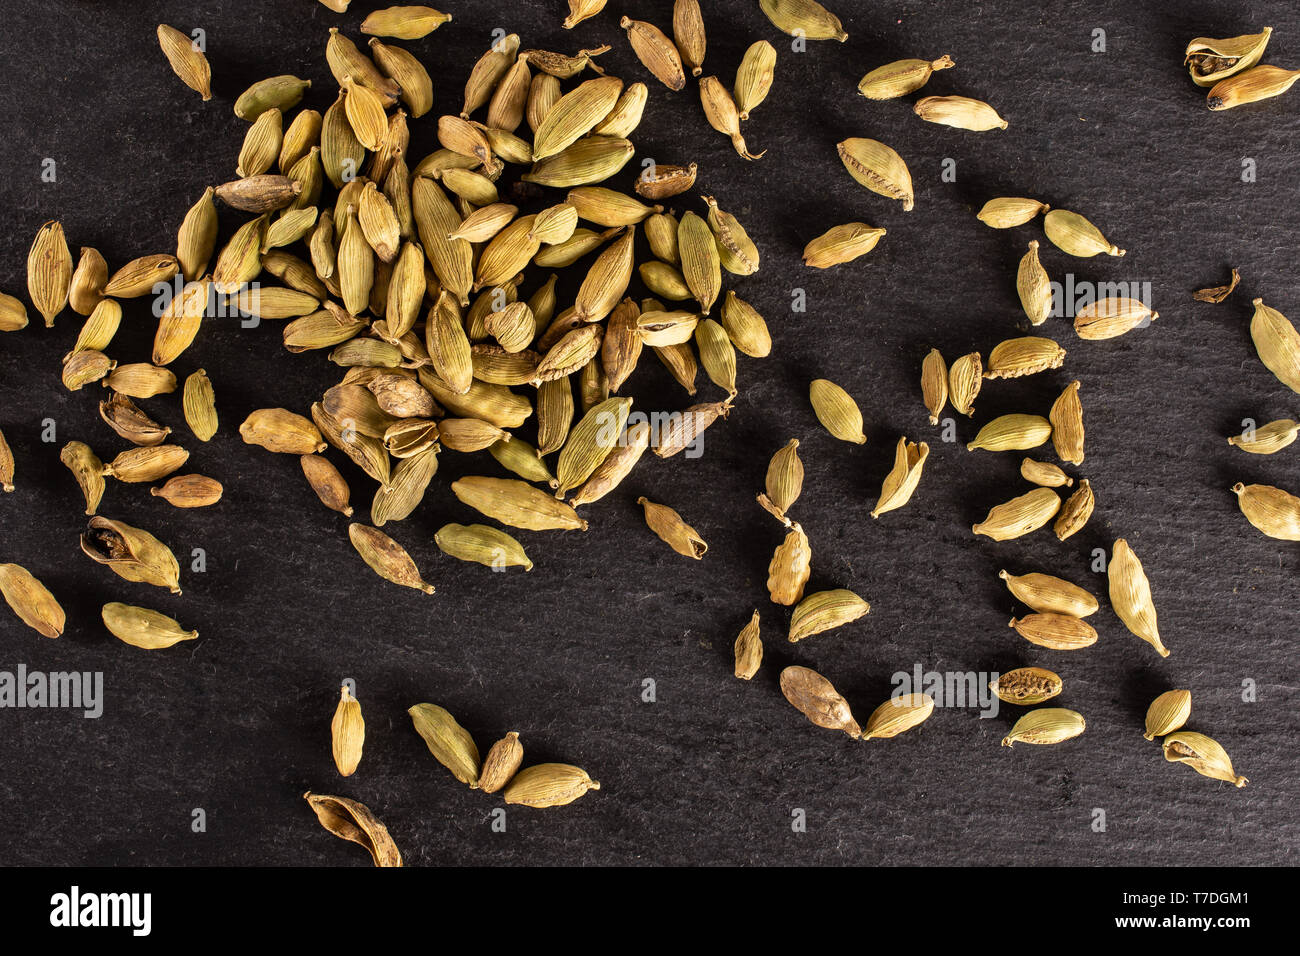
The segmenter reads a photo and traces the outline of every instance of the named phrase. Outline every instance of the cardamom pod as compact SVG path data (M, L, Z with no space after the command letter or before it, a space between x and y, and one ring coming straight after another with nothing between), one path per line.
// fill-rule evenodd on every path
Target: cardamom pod
M1036 326L1045 322L1051 315L1053 298L1051 281L1038 256L1039 242L1035 240L1029 243L1028 251L1019 264L1016 287L1022 306L1032 325Z
M476 510L509 526L529 530L587 530L587 522L578 516L571 506L560 501L543 491L517 479L502 479L468 475L452 483L451 490L458 499Z
M360 703L352 694L348 685L341 685L340 699L331 722L332 753L335 765L342 777L351 776L356 770L362 757L365 737L365 726Z
M1003 570L998 575L1006 584L1013 596L1036 612L1083 618L1095 613L1100 608L1096 598L1082 588L1060 578L1040 573L1033 573L1017 576Z
M619 24L626 32L635 54L647 70L671 90L678 91L685 87L685 72L679 52L671 40L658 28L648 22L635 20L624 15Z
M238 430L245 443L259 446L273 452L298 455L322 452L327 447L320 432L311 420L282 408L268 408L255 410L245 420Z
M1025 706L1042 703L1060 694L1064 684L1059 675L1047 669L1036 667L1024 667L999 675L988 685L999 699L1006 702Z
M678 553L697 560L701 559L708 550L708 546L695 529L684 521L679 513L670 507L652 502L643 496L636 500L643 507L646 524L656 535Z
M1095 497L1088 479L1082 479L1079 486L1063 505L1054 525L1054 531L1059 540L1063 541L1083 528L1093 513L1095 506Z
M65 613L57 601L45 586L26 569L16 564L0 564L0 591L11 608L24 623L47 638L58 638L65 628Z
M1300 498L1276 487L1259 484L1246 485L1238 481L1231 489L1238 497L1239 507L1250 523L1266 535L1282 540L1300 541Z
M1236 774L1225 750L1213 739L1199 733L1180 731L1165 737L1162 747L1166 761L1184 763L1204 776L1233 783L1238 789L1247 785L1248 778Z
M1251 68L1258 63L1271 37L1272 27L1265 27L1262 33L1219 39L1200 37L1193 39L1186 48L1185 59L1192 81L1199 87L1212 87L1221 80Z
M348 798L312 793L308 790L304 797L324 828L337 837L357 843L366 849L377 867L402 867L401 854L384 824L364 805Z
M1057 650L1078 650L1095 644L1098 637L1096 630L1084 621L1069 614L1037 612L1018 618L1012 618L1009 625L1028 641L1039 646Z
M870 612L870 604L848 589L834 589L814 593L803 598L792 614L788 639L790 643L795 643L807 637L848 624Z
M87 530L81 537L80 544L84 553L95 561L106 566L119 576L129 581L167 588L173 593L180 594L179 579L179 565L170 549L150 533L122 522L96 516L91 518Z
M1058 466L1050 463L1038 461L1030 458L1026 458L1021 461L1020 472L1021 476L1033 484L1048 487L1071 487L1075 481Z
M797 522L790 522L785 540L775 550L769 566L768 578L766 583L771 599L775 603L786 606L794 605L803 599L805 587L809 579L811 570L811 553L810 544L806 534Z
M460 560L474 562L499 570L512 566L521 566L527 571L531 571L534 566L517 540L504 532L486 525L472 525L446 524L435 533L435 544L445 553Z
M851 176L860 184L874 192L902 202L904 211L910 211L914 205L913 183L906 164L896 151L880 142L864 138L850 138L839 143L837 148L840 159Z
M1071 255L1083 258L1089 258L1102 253L1118 257L1125 255L1125 251L1110 243L1095 225L1079 214L1061 209L1047 211L1044 221L1044 228L1048 238L1059 248Z
M1077 311L1074 321L1075 332L1082 338L1088 340L1102 340L1114 338L1140 327L1145 327L1158 318L1160 314L1139 300L1123 297L1111 297L1095 301Z
M384 533L366 525L355 523L349 525L349 538L353 546L365 563L381 577L393 583L432 594L436 591L433 586L423 581L414 562L404 548Z
M807 244L803 251L803 261L806 266L823 269L852 261L871 251L886 234L886 229L873 227L861 222L851 222L833 227Z
M1192 704L1191 692L1187 690L1173 690L1160 694L1151 704L1146 713L1144 739L1151 740L1158 736L1165 736L1181 729L1190 716Z
M1085 435L1082 416L1082 408L1079 396L1080 382L1076 380L1068 384L1053 404L1049 414L1049 420L1052 426L1051 436L1058 457L1062 460L1076 465L1081 464L1084 459L1084 439Z
M1037 200L1021 197L1000 197L988 201L977 214L977 218L992 228L1001 229L1011 228L1026 224L1040 214L1050 211L1050 206Z
M1082 715L1075 711L1063 708L1039 708L1022 716L1002 740L1002 746L1011 747L1017 742L1039 745L1048 745L1060 743L1078 736L1086 730L1086 723Z
M67 303L73 274L73 265L61 222L49 221L41 226L30 249L27 262L28 290L32 303L44 318L47 327L53 327L55 317L61 312Z
M1035 448L1045 443L1051 436L1052 424L1042 416L1023 414L1009 414L998 417L982 427L975 439L967 444L968 450L984 449L992 451L1025 450Z
M196 639L199 633L194 630L186 631L176 620L156 611L115 602L103 605L101 614L104 625L112 634L127 644L147 650L164 649L183 641Z
M772 23L781 31L793 36L817 40L834 39L844 43L848 37L839 19L816 0L760 0L760 7Z
M975 352L960 357L949 366L949 401L958 412L969 417L973 415L973 404L981 389L983 380L983 366L980 354Z
M103 474L127 483L151 482L170 474L182 466L188 460L189 452L178 446L161 444L154 446L136 447L122 452L103 468Z
M599 782L591 779L584 769L572 765L556 763L545 763L532 766L519 771L505 788L504 795L505 802L539 808L567 805L590 791L600 789Z
M955 67L955 62L946 54L932 61L921 59L904 59L886 64L865 74L859 82L857 88L860 95L873 100L886 100L901 97L917 91L925 85L934 72Z
M1142 564L1125 539L1120 538L1115 541L1108 567L1109 592L1112 606L1116 614L1132 633L1153 646L1162 658L1170 654L1161 641L1158 628L1156 609L1153 602L1150 585Z
M893 697L875 709L868 719L861 736L862 740L891 738L919 725L932 715L935 704L933 698L924 693L913 693Z
M105 488L102 463L86 443L75 441L66 444L60 454L60 460L72 473L81 490L86 502L85 514L93 516L97 510Z
M1300 394L1300 331L1280 312L1264 304L1262 299L1256 298L1253 302L1255 310L1251 323L1251 336L1263 364L1284 384Z
M867 440L863 430L863 419L857 404L843 388L826 379L813 380L810 386L810 400L816 417L832 436L845 441L863 445Z
M777 52L767 40L759 40L748 47L738 68L733 92L740 120L748 120L751 112L765 100L773 83Z
M406 40L421 39L442 25L452 20L452 14L443 13L428 6L394 6L389 8L372 11L359 26L362 33Z
M206 507L217 503L222 496L224 489L220 482L202 475L191 474L171 478L163 486L151 488L151 495L162 498L175 507L184 508Z
M910 500L921 478L922 470L929 453L928 443L911 443L901 436L896 446L894 466L884 479L881 494L876 506L871 513L872 518L904 506Z
M1273 454L1292 444L1300 433L1300 422L1288 418L1271 422L1263 426L1249 429L1241 435L1235 435L1228 438L1228 443L1252 454Z
M186 86L199 93L205 102L211 99L211 69L203 52L191 37L166 24L158 24L156 32L160 46L173 71Z
M812 669L798 666L784 668L780 676L780 685L783 694L789 702L815 725L826 729L841 730L856 740L861 736L861 729L853 717L848 703L827 679Z
M947 366L941 353L936 349L932 349L926 356L922 363L921 385L923 401L928 412L930 424L934 425L938 424L940 415L948 402L949 386L949 375Z
M1030 533L1044 526L1058 513L1062 501L1053 489L1041 487L993 507L983 521L971 527L974 533L987 536L996 541L1010 540Z
M349 503L350 490L345 480L334 465L327 459L319 455L311 454L301 456L300 460L304 474L313 490L325 506L348 517L354 513Z
M1261 65L1220 81L1207 94L1207 107L1213 111L1221 111L1285 94L1300 78L1300 70L1290 70L1270 65Z
M763 650L760 634L760 621L759 612L755 610L749 622L742 630L734 643L734 677L748 681L754 677L761 665Z

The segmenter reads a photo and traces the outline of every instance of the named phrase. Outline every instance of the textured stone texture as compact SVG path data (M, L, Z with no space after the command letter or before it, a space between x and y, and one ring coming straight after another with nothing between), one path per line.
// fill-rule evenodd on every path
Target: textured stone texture
M454 22L408 47L438 68L435 113L413 126L412 160L435 148L433 116L459 110L461 83L497 25L522 33L525 45L570 51L608 41L607 69L652 85L637 158L700 163L699 188L742 219L764 255L761 274L729 284L768 316L776 346L769 360L740 359L741 395L731 419L708 432L702 460L647 458L617 494L589 509L589 533L519 533L537 569L499 574L441 556L431 538L443 522L477 520L447 489L456 475L501 473L491 458L446 452L424 507L391 531L439 590L432 598L381 582L351 552L344 520L316 503L294 459L242 445L236 427L253 408L281 405L301 412L338 374L321 356L286 354L273 322L251 331L217 320L173 367L181 378L201 365L214 380L223 428L206 446L187 434L176 395L142 403L193 452L188 468L223 480L227 497L213 510L175 511L142 486L110 485L100 513L152 529L183 557L203 547L207 573L182 572L183 597L123 582L79 555L79 494L57 455L62 442L85 439L107 460L123 446L97 418L98 386L68 394L57 377L80 317L0 337L0 423L18 458L18 491L0 500L0 560L24 563L62 599L70 620L63 638L47 642L3 613L0 669L104 671L107 709L97 722L63 711L0 711L0 836L8 863L151 864L366 864L364 853L321 832L300 797L307 788L360 798L385 820L410 863L1294 864L1298 546L1263 538L1243 521L1227 488L1237 479L1300 487L1296 452L1249 458L1224 442L1248 415L1261 422L1296 413L1296 397L1261 367L1246 332L1254 295L1300 320L1296 275L1297 94L1232 113L1210 114L1179 64L1187 38L1277 28L1267 61L1295 65L1300 14L1283 0L1201 12L1154 2L950 5L837 3L851 39L799 52L746 0L708 3L708 71L729 82L746 46L765 37L779 48L776 88L744 129L761 162L746 163L703 121L694 85L671 95L638 65L616 23L623 12L668 26L670 3L612 3L601 17L564 32L562 3L454 2ZM42 221L61 217L73 247L96 245L114 268L135 255L172 250L179 219L205 185L231 179L244 126L229 107L251 80L288 71L314 80L307 104L322 110L333 100L322 53L329 25L357 34L368 3L341 17L310 1L91 4L7 3L0 102L6 145L0 180L0 290L25 296L26 247ZM934 345L950 359L1019 333L1014 268L1039 225L997 233L973 216L994 195L1028 195L1089 215L1129 256L1073 261L1044 242L1043 262L1054 279L1152 281L1159 321L1116 342L1082 343L1062 319L1042 328L1070 349L1064 369L1026 380L992 383L950 445L927 422L918 391L919 360ZM812 727L780 697L779 668L795 661L821 670L864 716L889 695L894 671L1001 671L1036 662L1064 675L1062 703L1086 714L1088 733L1061 748L998 747L1016 709L982 721L973 709L944 709L904 738L861 743ZM963 444L996 413L1043 411L1073 377L1082 380L1091 478L1099 504L1089 528L1062 546L1048 533L998 545L969 532L991 504L1022 492L1017 454L966 453ZM1168 660L1125 631L1103 600L1096 647L1069 655L1033 649L1005 625L1018 612L996 572L1053 571L1105 595L1090 554L1126 536L1151 574ZM422 699L446 705L486 748L507 730L519 730L528 761L567 760L587 767L604 788L563 811L509 810L507 834L490 832L494 799L457 785L412 732L404 709ZM753 504L769 456L793 435L801 438L807 488L793 511L813 538L813 588L852 587L873 603L867 619L792 647L783 640L789 612L768 603L763 580L780 529ZM983 97L1011 122L1007 132L966 133L919 122L906 102L868 103L854 92L863 71L897 57L955 57L925 92ZM1252 784L1241 792L1168 764L1139 733L1147 702L1171 686L1193 689L1192 727L1220 739ZM917 182L914 212L860 189L842 171L833 144L850 135L878 136L903 153ZM101 629L98 605L117 599L154 606L202 632L199 641L154 654L123 646ZM206 105L172 75L153 37L157 21L206 30L216 96ZM369 730L361 771L342 782L330 762L328 724L340 678L355 677ZM822 274L801 267L802 244L834 223L858 219L890 230L870 257ZM824 375L847 387L867 414L869 443L847 446L820 430L806 401L807 381ZM900 433L933 446L913 503L874 522L868 516ZM675 556L643 527L639 494L675 506L711 544L700 563ZM768 659L750 684L731 677L731 641L759 606ZM684 408L685 396L649 356L628 385L643 409ZM137 299L110 351L120 361L147 360L155 319ZM1241 289L1220 307L1192 303L1191 290L1225 281L1231 264L1243 270ZM363 516L373 485L342 463ZM807 313L790 314L792 289L807 290ZM39 181L43 158L57 161L57 183ZM792 808L807 811L807 833L791 833ZM207 833L190 833L194 807L206 809ZM1240 182L1244 157L1257 163L1258 182ZM1259 703L1241 702L1242 681L1257 683ZM41 442L42 420L57 423L58 443ZM656 681L657 703L641 702L643 680ZM1090 51L1095 29L1106 31L1107 52ZM945 158L956 160L956 182L941 180ZM223 236L240 220L223 209Z

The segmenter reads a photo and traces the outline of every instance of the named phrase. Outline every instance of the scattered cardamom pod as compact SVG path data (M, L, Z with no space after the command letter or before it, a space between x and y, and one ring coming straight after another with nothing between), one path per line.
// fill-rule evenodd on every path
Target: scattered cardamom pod
M175 507L184 508L206 507L217 503L222 496L224 489L220 482L202 475L191 474L171 478L163 486L151 488L151 495L162 498Z
M971 527L974 533L988 536L997 542L1024 536L1044 526L1056 515L1061 506L1061 498L1052 488L1041 487L996 506L990 510L984 521Z
M810 384L810 399L814 412L821 423L833 437L857 444L864 444L867 440L863 430L863 419L857 404L843 388L826 379L817 379Z
M599 782L591 779L584 769L571 765L556 763L544 763L525 768L516 773L504 792L505 802L539 808L567 805L590 791L600 789Z
M1256 298L1253 302L1255 310L1251 323L1251 336L1263 364L1284 384L1300 394L1300 331L1280 312L1264 304L1262 299Z
M1064 684L1059 675L1047 669L1036 667L1024 667L999 675L988 686L1000 700L1010 703L1025 706L1042 703L1060 694Z
M440 550L449 555L464 561L475 562L499 570L512 566L521 566L527 571L531 571L534 565L518 541L504 532L486 525L472 525L446 524L435 533L434 540Z
M914 113L925 121L971 131L1005 130L1009 125L989 103L962 96L929 96L921 99L914 105Z
M1069 614L1036 612L1010 621L1010 626L1029 642L1042 647L1058 650L1078 650L1095 644L1098 638L1096 630L1084 621Z
M1029 458L1024 458L1020 467L1020 475L1031 483L1046 487L1069 487L1073 485L1074 480L1063 471L1059 466L1046 462L1039 461Z
M1081 735L1087 727L1082 715L1075 711L1063 708L1038 708L1022 716L1002 740L1002 746L1011 747L1017 742L1039 745L1057 744Z
M183 641L197 639L197 630L186 631L172 618L150 609L113 602L103 605L101 614L104 625L112 634L127 644L147 650L164 649Z
M1249 69L1258 63L1271 37L1272 27L1265 27L1262 33L1223 39L1200 37L1193 39L1186 48L1184 61L1193 82L1199 87L1211 87L1223 79Z
M977 214L977 218L992 228L1001 229L1011 228L1026 224L1042 213L1049 212L1051 207L1041 201L1022 197L1000 197L988 201Z
M1247 785L1248 778L1236 774L1227 753L1216 741L1199 733L1181 731L1167 735L1161 744L1166 761L1184 763L1204 776L1233 783L1238 789Z
M354 523L349 525L349 537L353 546L368 566L380 576L396 584L422 591L427 594L433 594L436 589L421 578L417 567L405 549L384 533L366 525Z
M955 67L955 62L946 54L932 61L921 59L904 59L886 64L865 74L859 82L857 88L860 95L873 100L887 100L901 97L917 91L925 85L934 72Z
M979 352L962 355L949 366L949 400L955 410L969 417L973 415L973 405L981 389L983 381L983 364Z
M519 733L510 732L492 746L484 757L479 778L479 789L486 793L496 793L509 784L521 766L524 753L523 745L519 743Z
M1256 428L1252 428L1240 435L1235 435L1228 438L1228 443L1252 454L1273 454L1292 444L1300 433L1300 422L1290 419L1281 419Z
M1115 541L1108 567L1109 590L1112 607L1119 618L1132 633L1153 646L1161 657L1167 657L1170 653L1162 644L1158 629L1157 616L1148 579L1141 563L1124 538Z
M812 669L798 666L784 668L780 676L780 687L786 699L815 725L826 729L841 730L856 740L861 736L861 729L854 719L848 704L829 681Z
M11 608L24 623L47 638L58 638L65 628L65 613L57 601L45 586L26 569L16 564L0 564L0 591Z
M906 164L896 151L880 142L864 138L851 138L838 143L837 148L841 161L854 180L870 190L886 197L901 200L904 211L910 211L914 204L913 183Z
M844 43L848 37L839 19L816 0L760 0L760 7L772 23L781 31L793 36L816 40L834 39Z
M858 222L837 225L809 242L803 250L803 261L806 266L823 269L852 261L871 251L886 234L886 230Z
M803 598L793 612L791 619L788 639L791 644L816 634L848 624L869 613L870 604L848 589L835 589L813 593Z
M982 427L975 439L967 444L968 450L984 449L991 451L1025 450L1039 447L1051 437L1052 427L1049 421L1041 416L1024 414L1009 414L998 417Z
M324 828L337 837L357 843L366 849L377 867L402 867L401 854L384 824L362 803L343 797L312 793L308 790L304 797Z
M356 770L362 757L365 737L365 726L360 703L352 694L348 685L341 685L340 699L330 724L333 760L341 776L351 776Z
M1165 736L1181 729L1190 716L1192 704L1191 692L1187 690L1173 690L1160 694L1149 706L1145 720L1145 731L1143 735L1146 740L1153 740L1158 736Z
M1276 487L1259 484L1246 485L1238 481L1231 489L1237 496L1240 509L1250 523L1264 534L1281 540L1300 541L1300 498Z
M884 479L881 494L876 506L871 513L872 518L904 506L910 500L921 478L922 470L929 453L928 443L911 443L901 436L896 446L894 466Z
M1095 597L1082 588L1060 578L1040 573L1033 573L1017 576L1003 570L998 575L1006 584L1013 596L1036 612L1082 618L1092 615L1100 608Z
M1054 209L1047 212L1044 219L1044 228L1048 238L1059 248L1071 255L1083 258L1089 258L1102 253L1117 257L1125 255L1125 251L1110 243L1095 225L1079 214L1061 209Z
M861 735L861 739L886 739L894 737L921 724L932 715L935 704L933 698L924 693L912 693L893 697L875 709L868 719Z
M87 530L80 538L81 548L85 554L126 580L168 588L172 593L180 594L178 562L171 550L152 534L124 523L99 516L91 517Z
M1207 107L1213 111L1221 111L1282 95L1290 89L1300 78L1300 69L1290 70L1270 65L1261 65L1222 80L1207 93Z
M741 631L734 644L734 677L745 680L752 679L761 665L763 650L760 634L760 623L759 612L755 610L750 621Z
M684 521L679 513L670 507L655 503L642 496L637 499L637 503L643 507L645 520L650 529L676 552L690 558L701 559L708 550L708 546L695 529Z

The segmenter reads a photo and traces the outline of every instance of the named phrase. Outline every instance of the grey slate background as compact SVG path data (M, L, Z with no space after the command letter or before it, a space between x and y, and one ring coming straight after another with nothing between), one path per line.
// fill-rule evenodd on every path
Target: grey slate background
M730 420L708 432L702 460L646 458L617 494L589 509L588 533L518 533L538 567L499 575L440 555L431 538L441 523L475 519L447 490L456 475L500 473L492 459L446 452L424 506L392 531L439 589L432 598L379 581L351 552L344 519L317 504L293 459L243 445L236 427L254 407L305 409L338 375L322 356L286 354L273 323L250 331L216 321L172 367L182 377L203 366L216 384L222 431L206 446L188 435L176 395L142 403L193 453L188 467L226 483L217 508L179 512L138 486L110 485L100 512L153 530L181 556L205 548L207 573L182 573L183 597L122 581L79 554L80 495L57 455L66 440L87 440L106 461L125 446L97 418L98 387L68 394L57 375L80 317L0 337L0 423L18 458L18 490L0 501L0 558L30 567L64 602L70 626L51 642L0 613L0 669L103 671L107 701L99 721L61 710L0 712L0 861L13 864L367 864L364 853L321 832L300 797L307 788L360 798L384 819L411 864L1290 864L1300 837L1296 811L1297 545L1267 539L1244 522L1228 489L1236 479L1300 488L1295 448L1271 458L1247 456L1224 443L1244 419L1295 416L1298 399L1261 366L1247 334L1253 296L1299 319L1298 94L1224 114L1210 114L1180 63L1186 40L1276 28L1267 62L1300 64L1300 13L1285 2L834 3L851 38L795 53L750 0L707 1L708 71L730 82L745 47L765 37L780 51L774 92L744 129L761 162L746 163L703 121L694 84L671 95L638 65L616 23L623 13L669 26L671 3L614 0L600 17L564 32L562 2L448 1L456 20L410 47L440 76L434 113L413 125L412 160L434 149L435 116L459 110L462 80L499 25L535 47L570 51L608 41L607 70L652 85L637 156L700 164L699 187L741 218L764 254L761 273L729 285L768 316L776 347L768 360L740 359L741 394ZM173 250L176 225L205 185L230 179L245 126L229 107L248 82L287 71L315 81L306 104L323 110L333 99L322 50L332 24L357 39L367 0L342 17L311 1L173 3L10 2L1 39L0 290L25 297L24 257L41 222L61 218L72 246L95 245L114 267L137 255ZM973 215L993 195L1027 195L1086 213L1129 255L1074 261L1044 242L1043 261L1054 279L1152 281L1160 320L1112 343L1081 343L1062 319L1042 328L1070 349L1065 369L987 388L960 442L997 413L1045 410L1070 378L1082 380L1090 477L1100 504L1087 530L1061 545L1048 533L998 545L969 532L991 504L1022 492L1017 454L971 453L940 441L919 403L918 363L931 346L951 358L1021 333L1014 267L1040 225L999 233ZM1087 715L1088 733L1060 748L998 747L1017 713L946 709L898 740L861 743L812 727L781 698L776 675L794 661L822 670L864 716L890 693L895 670L1002 671L1034 662L1060 671L1068 688L1058 701ZM1096 647L1070 655L1034 649L1006 626L1016 607L997 570L1057 572L1105 595L1090 553L1127 536L1152 578L1168 660L1128 634L1103 601ZM562 760L586 766L604 789L561 811L509 810L506 834L489 828L498 800L457 785L412 732L404 709L426 699L449 707L485 747L509 729L521 732L529 761ZM753 504L769 455L799 436L808 480L794 512L813 539L813 588L853 587L873 604L867 619L792 647L784 639L789 612L768 602L763 580L780 529ZM969 133L921 123L905 101L869 104L854 92L860 74L893 58L948 53L958 62L926 89L988 99L1011 121L1007 132ZM1240 791L1169 764L1139 733L1148 700L1173 686L1193 690L1192 727L1220 740L1252 784ZM914 212L859 188L844 174L833 145L851 134L881 138L903 153L917 182ZM201 630L199 641L152 654L119 644L97 621L108 599L154 606ZM206 30L217 95L206 105L172 75L153 38L157 22ZM822 274L800 265L802 244L831 225L856 218L890 230L870 257ZM341 678L356 679L369 730L361 771L341 781L330 762L328 724ZM805 397L813 377L831 377L855 395L869 422L866 446L841 444L818 427ZM874 522L868 515L900 434L933 445L913 503ZM642 494L677 507L711 544L701 563L676 556L647 532L634 500ZM751 684L731 677L730 644L755 607L762 609L766 662ZM646 410L684 408L688 399L648 356L628 388ZM155 319L138 299L109 351L121 361L147 361ZM1243 286L1222 306L1193 304L1191 290L1224 281L1235 264ZM374 488L345 463L361 515ZM806 289L808 313L789 313L792 289ZM44 158L57 160L57 183L40 182ZM807 833L791 832L792 809L807 811ZM58 443L40 441L44 418L57 422ZM191 810L202 807L208 832L191 833ZM1256 161L1258 181L1240 182L1244 157ZM1242 703L1242 681L1257 683L1258 703ZM955 183L940 180L944 158L957 160ZM656 681L657 702L641 702L644 679ZM1094 29L1105 30L1106 53L1091 52ZM701 401L720 397L701 375ZM240 220L223 209L223 236ZM704 210L688 195L669 205Z

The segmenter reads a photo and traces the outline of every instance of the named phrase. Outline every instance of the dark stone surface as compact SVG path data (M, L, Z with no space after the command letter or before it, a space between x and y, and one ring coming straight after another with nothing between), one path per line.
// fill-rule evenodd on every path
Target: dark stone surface
M207 573L183 572L183 597L121 581L79 554L80 496L57 454L64 441L87 440L106 460L125 447L97 418L98 386L69 394L57 376L80 317L0 337L0 423L18 458L18 490L0 501L0 559L25 564L60 596L70 625L51 642L0 613L0 669L103 671L107 703L98 721L64 710L0 711L0 841L7 864L366 864L364 853L321 832L300 797L307 788L360 798L386 821L410 863L1282 864L1295 862L1297 545L1264 538L1245 523L1228 488L1237 479L1300 487L1296 451L1251 458L1224 443L1246 416L1263 422L1297 413L1296 397L1261 366L1246 331L1255 295L1300 319L1296 285L1298 93L1226 114L1210 114L1180 64L1188 38L1277 28L1268 62L1300 63L1300 15L1291 3L836 3L851 38L798 53L747 0L705 3L709 71L729 82L746 46L763 37L779 47L776 87L744 129L761 162L745 163L702 119L694 83L671 95L636 63L616 22L625 13L668 27L670 3L613 1L601 16L566 33L559 0L505 5L456 0L453 23L409 46L438 77L435 113L413 125L413 158L435 149L433 116L459 110L462 81L497 25L523 34L525 45L570 51L608 41L606 69L652 86L637 157L700 164L699 187L741 218L764 253L760 274L728 283L767 315L776 345L768 360L740 359L741 394L730 420L708 432L703 459L645 460L615 496L590 508L588 533L518 533L538 567L499 575L443 557L431 540L442 523L476 519L447 489L456 475L501 473L491 458L446 452L425 504L409 521L389 527L439 589L432 598L379 581L351 552L344 519L317 504L293 459L243 445L236 428L253 408L280 405L303 411L339 374L321 355L288 355L272 322L250 331L219 320L173 366L179 377L204 366L215 383L223 428L206 446L187 433L176 395L142 403L193 452L189 468L225 482L226 499L208 511L176 511L140 486L110 485L100 513L152 529L182 557L204 548ZM306 104L323 110L333 99L322 50L331 24L353 35L372 2L339 17L311 0L82 3L6 3L0 102L6 140L0 184L0 290L25 296L24 256L40 223L60 217L74 249L93 244L116 266L137 255L172 250L180 218L205 185L231 179L244 127L229 107L249 81L291 71L315 81ZM1070 349L1065 369L1025 380L991 384L951 445L928 425L919 398L918 363L932 345L950 359L1020 333L1014 268L1039 225L998 233L973 216L994 195L1029 195L1091 216L1129 255L1074 261L1046 243L1042 259L1054 279L1151 281L1160 320L1118 341L1082 343L1062 319L1042 328ZM776 677L793 661L822 670L864 716L891 693L894 671L1001 671L1036 662L1064 675L1062 703L1086 714L1088 733L1061 748L998 747L1016 713L947 708L903 738L862 743L811 726L782 700ZM1076 376L1083 384L1090 477L1099 507L1086 531L1062 545L1049 532L998 545L969 532L990 505L1022 491L1017 454L968 453L961 444L996 413L1042 410ZM1168 660L1128 634L1103 600L1096 647L1070 655L1033 649L1005 625L1018 608L997 579L998 570L1058 572L1105 596L1090 555L1122 535L1132 543L1152 578ZM509 729L521 732L528 759L579 762L604 788L563 811L509 810L506 834L489 827L499 800L457 785L412 732L404 709L426 699L449 707L485 747ZM783 639L790 612L769 603L763 581L780 529L754 505L769 455L793 435L801 438L807 488L793 511L813 538L813 588L852 587L873 603L862 622L791 646ZM869 103L854 93L861 73L893 58L950 53L958 63L926 89L988 99L1011 121L1008 131L974 134L921 123L905 101ZM1252 784L1242 791L1168 764L1140 732L1148 700L1174 686L1194 691L1192 727L1220 740ZM877 136L901 151L917 180L914 212L859 188L844 174L833 145L849 135ZM152 654L119 644L98 623L99 605L117 599L156 607L201 630L199 641ZM217 95L206 105L172 75L153 38L158 20L206 30ZM330 762L328 724L340 678L355 678L369 728L361 771L341 781ZM822 273L801 266L802 245L832 224L857 218L890 231L869 258ZM867 414L869 443L847 446L820 430L807 403L807 382L824 375L847 387ZM874 521L868 516L900 434L933 445L924 479L910 506ZM634 501L641 493L678 508L711 544L701 563L676 556L647 532ZM731 677L731 641L758 606L768 659L750 684ZM135 300L110 351L121 362L147 360L155 323L146 300ZM646 410L684 408L686 397L648 356L628 387ZM1191 290L1225 281L1233 264L1244 273L1241 289L1219 307L1192 303ZM344 463L363 515L374 486ZM790 313L792 289L807 290L807 313ZM192 808L206 810L207 833L191 833ZM807 833L791 832L792 809L807 811ZM57 161L57 182L40 181L44 158ZM641 702L643 680L656 681L657 703ZM1243 680L1258 686L1258 703L1242 702ZM58 442L42 442L42 420L55 422ZM1245 158L1255 161L1257 182L1240 181ZM956 182L940 178L945 158L956 160ZM223 236L241 220L223 209Z

